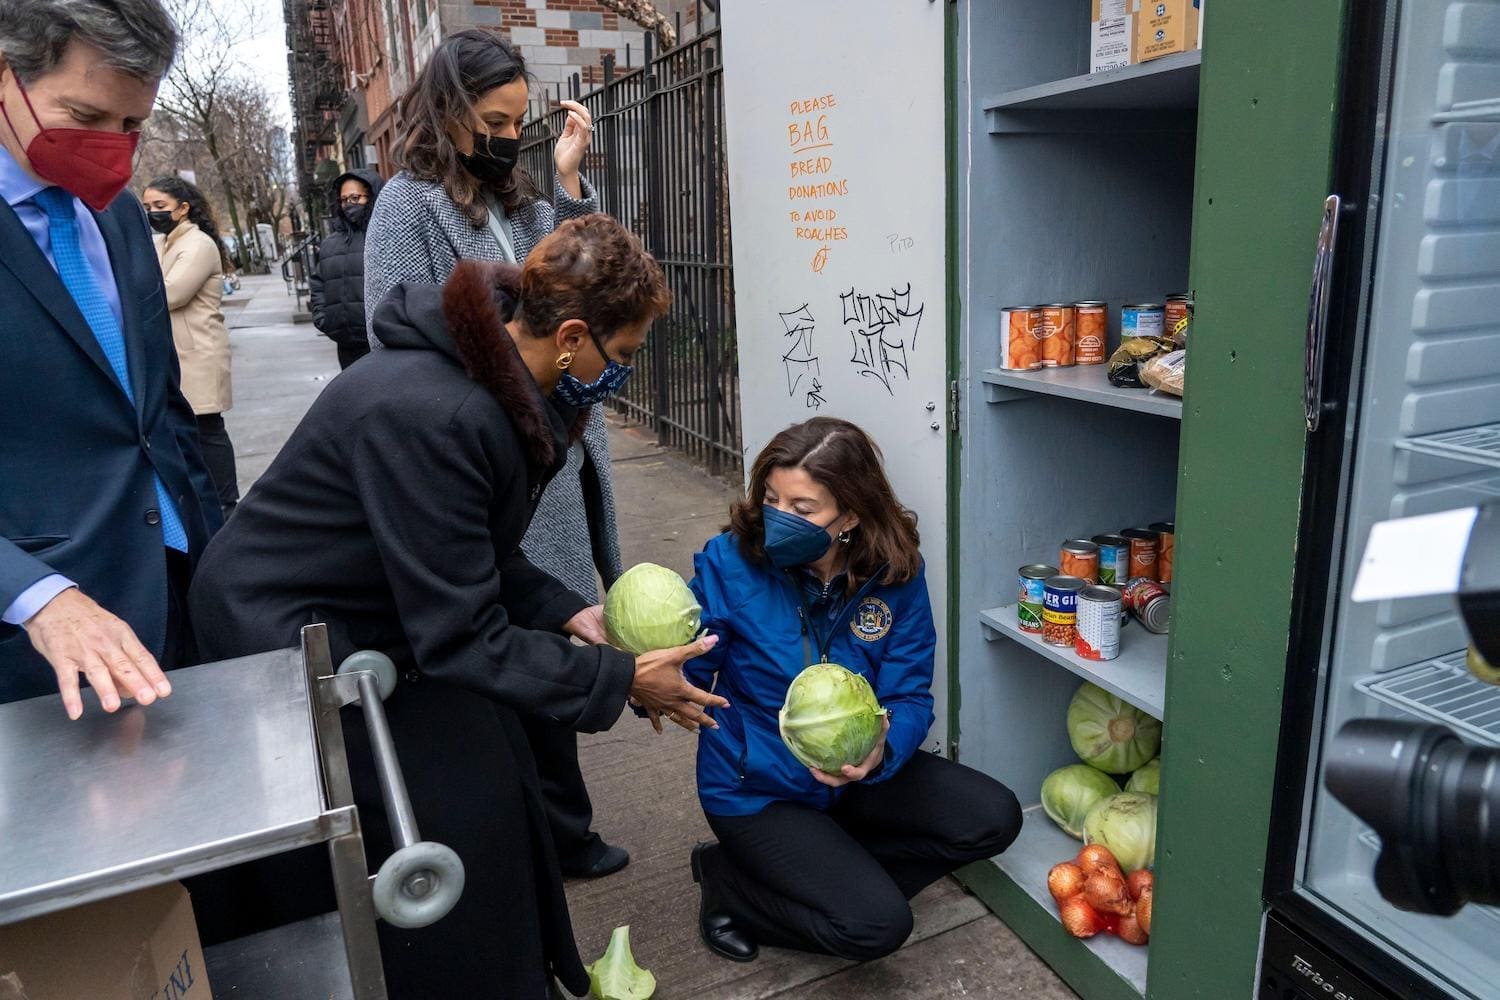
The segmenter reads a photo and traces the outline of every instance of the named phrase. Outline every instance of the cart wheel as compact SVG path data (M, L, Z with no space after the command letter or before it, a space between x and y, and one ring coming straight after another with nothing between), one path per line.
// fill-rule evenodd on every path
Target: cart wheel
M377 684L382 701L387 700L396 687L398 677L396 668L389 656L374 650L361 650L351 654L343 660L338 669L337 674L366 670L376 674Z
M464 866L457 854L445 845L429 841L420 841L396 852L386 860L373 880L374 905L379 916L393 926L410 929L431 925L447 914L460 898L465 880Z

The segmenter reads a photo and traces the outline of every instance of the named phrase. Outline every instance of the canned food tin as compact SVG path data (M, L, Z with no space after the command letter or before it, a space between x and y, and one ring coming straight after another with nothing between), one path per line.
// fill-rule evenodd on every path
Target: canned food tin
M1175 551L1175 526L1173 522L1159 522L1149 525L1149 529L1159 533L1158 569L1157 580L1169 589L1173 578L1173 566Z
M1020 585L1017 609L1018 625L1021 631L1039 634L1043 632L1043 616L1045 600L1045 581L1059 573L1055 567L1042 564L1033 564L1020 567L1018 572Z
M1040 320L1040 309L1034 306L1011 306L1001 310L1001 330L1002 342L1000 367L1007 370L1034 370L1042 367L1039 341L1034 337L1033 328Z
M1170 624L1170 599L1167 593L1156 581L1145 578L1131 579L1123 590L1124 605L1141 623L1149 631L1159 634L1167 634Z
M1041 347L1041 363L1043 367L1072 367L1075 363L1075 344L1076 330L1074 305L1054 302L1040 307L1040 327L1034 330Z
M1160 536L1158 532L1147 529L1129 529L1120 533L1129 540L1131 545L1130 568L1130 578L1143 577L1156 581L1159 570L1158 563L1160 541Z
M1125 304L1122 308L1121 325L1121 334L1122 340L1138 337L1159 337L1163 335L1165 320L1165 310L1163 305L1154 303Z
M1076 539L1063 542L1060 552L1060 571L1062 575L1077 577L1091 584L1097 583L1100 569L1100 551L1096 544L1088 540Z
M1105 302L1092 300L1075 303L1075 361L1077 365L1091 365L1102 364L1106 361L1107 349L1107 307Z
M1077 607L1078 593L1088 585L1083 579L1058 574L1045 581L1043 625L1043 640L1052 645L1073 648L1076 639Z
M1183 293L1167 295L1165 302L1163 335L1172 339L1180 345L1184 342L1192 319L1193 302L1190 296Z
M1086 587L1078 593L1075 652L1080 657L1091 660L1111 660L1119 656L1123 596L1117 588L1097 585Z
M1130 578L1130 540L1121 535L1105 534L1095 536L1091 539L1099 548L1100 557L1099 568L1099 582L1104 585L1121 586Z

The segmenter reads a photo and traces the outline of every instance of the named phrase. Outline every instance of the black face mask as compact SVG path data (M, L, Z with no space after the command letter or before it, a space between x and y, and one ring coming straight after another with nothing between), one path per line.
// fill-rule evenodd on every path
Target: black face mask
M178 221L173 219L171 211L150 211L148 215L148 221L151 228L159 234L168 235L177 227Z
M458 154L458 158L468 172L482 183L497 188L503 187L508 180L519 159L520 143L518 139L485 135L481 133L473 133L474 154Z
M341 208L343 216L351 226L357 230L363 229L368 219L370 208L369 204L352 204Z

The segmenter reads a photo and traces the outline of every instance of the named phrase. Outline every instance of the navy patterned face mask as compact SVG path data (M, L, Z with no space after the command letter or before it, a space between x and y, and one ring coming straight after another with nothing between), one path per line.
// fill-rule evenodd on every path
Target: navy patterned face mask
M566 405L579 409L597 404L619 392L633 373L633 366L624 365L610 358L602 344L590 331L590 336L601 357L607 361L605 367L597 379L592 382L586 383L565 371L553 392L553 398Z

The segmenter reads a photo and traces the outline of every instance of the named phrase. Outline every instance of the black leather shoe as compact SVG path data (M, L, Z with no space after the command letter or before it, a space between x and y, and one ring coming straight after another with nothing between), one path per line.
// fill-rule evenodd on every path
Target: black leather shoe
M601 878L615 873L627 866L630 860L630 854L623 848L612 845L605 845L603 852L592 864L582 866L566 864L559 865L563 875L570 878L591 879Z
M700 885L700 909L699 920L701 937L708 948L722 957L741 963L754 961L758 956L758 946L746 930L737 925L733 917L723 909L709 879L705 877L705 863L707 854L718 845L701 842L694 847L691 856L691 867L694 881Z

